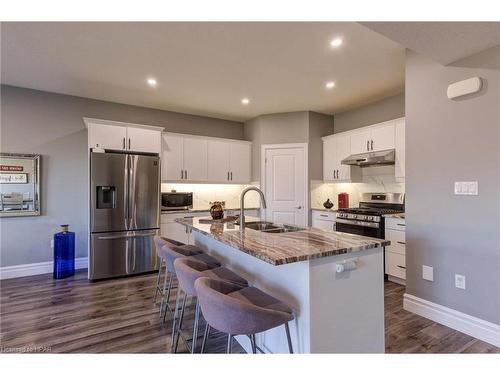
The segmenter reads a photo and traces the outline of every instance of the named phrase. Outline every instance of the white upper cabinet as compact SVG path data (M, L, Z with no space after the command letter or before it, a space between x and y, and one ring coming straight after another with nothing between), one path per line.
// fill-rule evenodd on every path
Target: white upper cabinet
M218 140L212 139L208 141L208 179L216 181L230 181L230 146L229 142L222 140Z
M233 141L229 142L230 154L230 177L230 182L237 183L249 183L251 179L251 143L247 142L236 142Z
M366 153L366 152L370 151L371 130L366 130L360 129L360 130L352 132L350 137L351 143L351 150L352 154Z
M395 126L395 148L396 152L395 173L395 178L397 182L405 182L405 119L403 118L398 120Z
M361 173L360 168L356 166L342 165L341 161L352 154L351 149L351 135L349 134L340 133L335 135L327 137L323 139L323 178L325 181L338 182L357 182L361 180Z
M161 132L164 128L151 126L132 124L120 122L96 119L84 118L84 121L88 129L88 148L98 148L110 150L135 151L138 152L157 153L161 153Z
M323 138L323 177L324 181L335 182L362 182L362 177L361 168L356 166L341 165L341 161L351 155L385 150L396 149L396 154L395 173L396 181L404 182L404 171L405 157L404 153L405 141L404 129L405 119L400 117L399 119L394 120L332 135Z
M165 133L163 137L162 168L162 181L181 181L225 183L249 183L251 178L251 142L186 135L181 134Z
M395 149L395 125L394 121L390 121L384 123L352 131L351 134L351 153L355 154L392 149Z
M183 151L184 157L184 179L190 181L207 181L207 140L199 137L190 137L184 136L184 143Z
M158 130L143 129L136 127L127 127L127 150L141 152L148 152L161 153L161 134Z
M162 164L161 172L162 180L179 180L184 179L184 166L183 162L184 148L183 135L164 133L162 136L162 145L161 166Z

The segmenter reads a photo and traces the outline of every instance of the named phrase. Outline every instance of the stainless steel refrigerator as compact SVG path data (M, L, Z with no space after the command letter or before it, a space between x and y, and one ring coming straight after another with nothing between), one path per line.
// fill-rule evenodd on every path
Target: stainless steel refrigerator
M92 152L90 158L90 228L89 279L93 280L142 273L158 269L159 263L154 246L153 238L159 231L159 163L159 157L155 156L107 152L103 153Z

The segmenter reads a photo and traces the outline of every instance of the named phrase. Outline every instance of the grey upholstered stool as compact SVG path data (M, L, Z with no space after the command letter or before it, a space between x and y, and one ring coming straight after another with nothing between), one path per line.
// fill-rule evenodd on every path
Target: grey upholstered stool
M255 334L283 325L285 326L286 336L290 353L293 353L288 322L294 319L292 310L284 303L254 287L243 287L223 281L204 277L195 280L195 287L202 313L207 323L201 349L202 353L211 327L228 334L227 353L231 352L232 339L234 335L246 335L250 337L253 354L257 351L255 339Z
M195 353L198 333L200 306L198 299L196 299L195 316L193 328L192 342L190 347L182 332L182 326L186 302L189 296L197 298L197 292L195 288L195 281L201 277L206 277L221 280L225 282L237 285L241 288L248 286L248 282L243 278L238 275L227 268L223 267L216 267L191 257L187 258L180 258L175 260L174 265L178 281L178 290L182 290L184 294L178 325L175 329L175 339L173 351L177 353L178 344L181 337L191 353Z
M161 250L165 255L166 263L166 275L164 285L164 290L166 287L166 292L164 292L166 301L162 306L160 313L162 324L165 320L167 310L171 310L169 304L170 296L170 292L172 288L173 281L176 276L174 265L173 266L175 259L185 257L192 257L213 266L220 266L220 263L216 259L205 253L198 247L194 245L175 245L166 243ZM179 290L177 290L176 308L174 316L174 320L173 329L175 326L175 320L178 308ZM172 331L172 340L175 334Z
M158 292L160 292L161 299L160 308L160 316L161 316L163 308L164 299L166 295L167 291L167 281L169 272L167 266L167 254L164 248L165 245L176 246L183 246L184 243L168 238L163 237L156 235L154 237L154 241L157 255L160 259L160 263L156 282L154 298L154 303L156 303ZM165 269L163 288L159 286L161 277L162 269ZM170 291L170 287L168 293L168 295Z

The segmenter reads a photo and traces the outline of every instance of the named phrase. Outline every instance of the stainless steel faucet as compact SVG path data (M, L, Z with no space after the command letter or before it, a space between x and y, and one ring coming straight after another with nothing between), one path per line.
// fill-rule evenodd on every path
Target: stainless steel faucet
M263 193L259 188L252 186L245 189L241 192L240 199L240 211L239 222L240 230L244 231L245 224L244 203L244 198L247 192L254 190L255 191L259 193L261 201L261 205L263 209L266 209L266 203L265 198Z

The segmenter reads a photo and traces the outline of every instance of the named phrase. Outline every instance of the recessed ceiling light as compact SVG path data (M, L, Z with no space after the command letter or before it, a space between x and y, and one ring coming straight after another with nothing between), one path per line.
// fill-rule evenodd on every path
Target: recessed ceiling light
M335 48L341 46L343 42L342 38L338 37L331 40L330 45Z
M152 78L148 78L147 81L148 85L152 87L154 87L158 84L157 83L156 79Z
M248 98L243 98L241 101L242 104L246 105L250 104L248 103L250 102Z
M334 88L335 86L335 82L331 81L332 82L327 82L325 85L326 88L329 89Z

